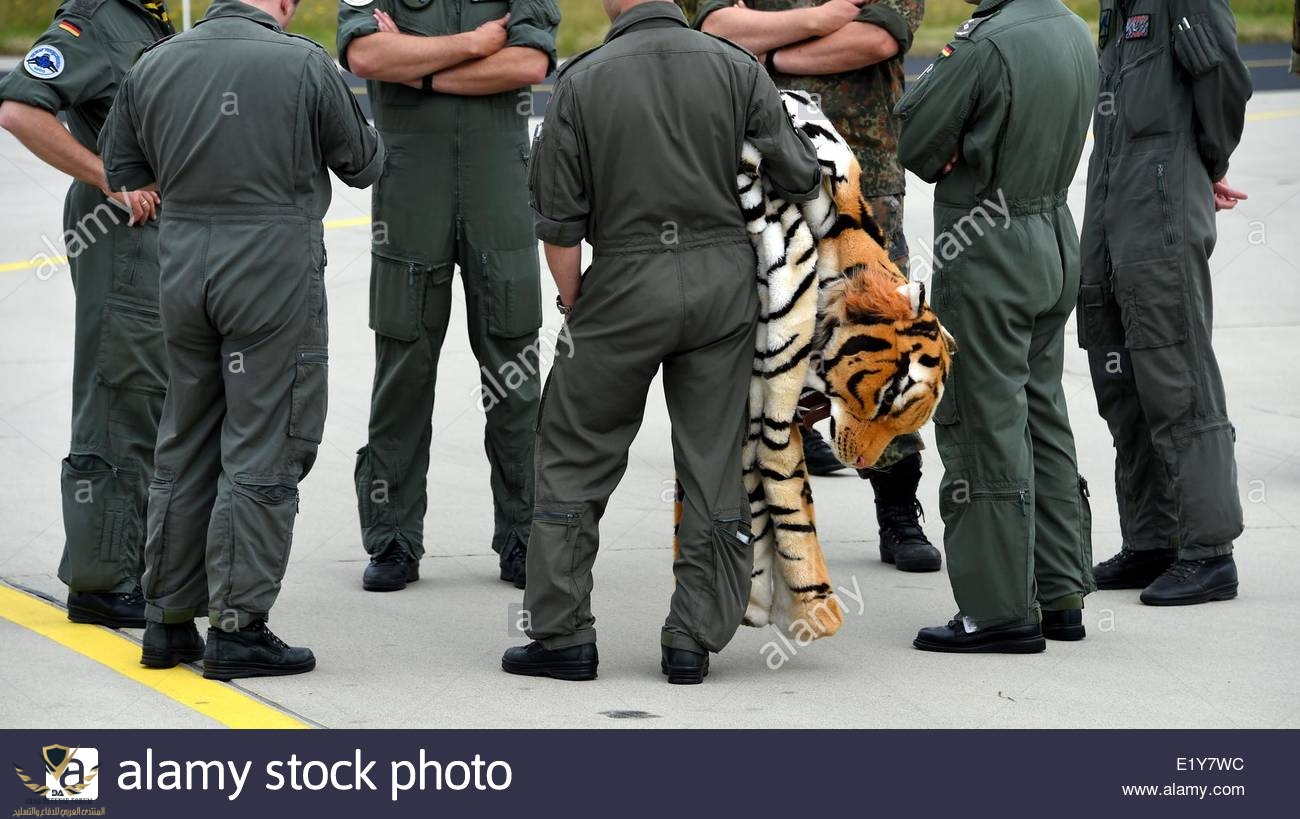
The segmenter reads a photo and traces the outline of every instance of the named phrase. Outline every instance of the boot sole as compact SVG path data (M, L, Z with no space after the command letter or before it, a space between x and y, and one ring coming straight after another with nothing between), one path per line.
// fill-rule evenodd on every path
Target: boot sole
M399 584L391 584L371 582L363 580L363 588L365 591L378 592L388 592L404 590L409 585L419 581L418 575L414 578L409 578Z
M202 648L187 652L151 652L147 650L142 652L141 665L149 668L164 669L169 669L181 664L199 663L203 658L204 652Z
M1151 599L1143 596L1139 599L1143 604L1153 606L1172 606L1193 605L1235 599L1238 595L1238 583L1234 582L1228 585L1222 586L1194 595L1175 598L1159 598Z
M701 684L709 672L708 667L698 668L686 668L670 666L661 660L661 671L667 678L668 684L679 685L686 685Z
M1161 572L1144 581L1140 579L1102 582L1098 580L1096 584L1098 590L1136 590L1144 589L1157 579L1164 572Z
M272 665L257 663L239 663L205 660L203 676L208 679L220 681L257 677L288 676L306 673L315 669L316 663L314 658L308 662L292 666Z
M570 681L585 681L594 680L597 676L597 664L577 661L561 662L555 662L544 664L518 664L502 659L502 669L508 673L525 676L538 677L547 677L559 680Z
M1030 654L1042 652L1046 649L1046 641L1043 636L1028 638L1022 638L1014 640L1002 640L987 642L966 646L956 646L944 643L932 643L916 639L913 643L914 648L925 651L945 653L989 653L1012 654Z
M880 555L882 563L895 566L900 571L914 573L938 572L942 566L942 558L911 561L898 562L893 552L881 548Z
M129 628L143 629L146 625L146 618L114 618L90 610L73 607L69 607L67 616L69 621L79 624L98 625L116 629Z
M1049 640L1067 642L1083 640L1086 636L1086 628L1082 625L1074 625L1043 629L1043 637Z

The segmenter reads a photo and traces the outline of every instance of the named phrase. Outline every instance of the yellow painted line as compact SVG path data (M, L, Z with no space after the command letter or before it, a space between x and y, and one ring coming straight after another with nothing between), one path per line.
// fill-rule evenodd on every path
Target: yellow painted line
M22 271L37 268L49 263L61 266L67 263L67 259L64 255L54 257L38 257L40 261L22 261L0 264L0 273Z
M1289 67L1290 63L1290 58L1280 58L1276 59L1265 59L1244 61L1247 68L1262 68Z
M66 256L58 256L48 257L43 254L26 261L18 261L0 264L0 273L19 272L41 268L49 264L60 266L67 264L68 260ZM369 225L372 219L368 216L362 216L325 221L324 226L326 230L342 229Z
M137 683L149 688L230 728L249 729L294 729L310 727L299 720L229 685L206 679L189 667L183 666L167 670L146 669L139 664L141 646L114 631L100 627L70 623L62 609L16 590L0 586L0 616L103 665Z
M1292 118L1300 115L1300 109L1284 109L1279 111L1261 112L1247 115L1246 121L1251 122L1263 121Z

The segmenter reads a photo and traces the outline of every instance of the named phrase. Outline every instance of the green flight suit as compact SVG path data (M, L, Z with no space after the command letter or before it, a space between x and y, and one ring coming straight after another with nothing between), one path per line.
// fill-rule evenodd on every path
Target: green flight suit
M761 151L768 180L789 201L807 201L819 191L820 173L813 147L794 130L774 85L750 54L724 41L690 30L680 10L670 2L635 5L616 20L602 46L570 61L560 73L534 153L530 178L537 237L552 245L576 246L585 238L596 251L568 326L569 350L558 353L547 384L537 435L537 496L529 551L524 606L532 622L527 634L551 650L596 641L590 598L599 522L627 464L628 452L644 415L650 385L662 365L677 477L684 495L674 572L677 581L663 635L663 644L703 653L722 650L740 625L748 600L752 567L749 506L741 466L758 310L755 258L735 189L742 143L747 139Z
M281 587L297 513L300 482L313 466L326 418L328 346L323 219L332 197L329 169L354 188L371 185L383 171L384 149L327 52L313 41L284 33L271 16L238 0L215 0L199 24L149 50L127 76L104 131L103 150L109 182L134 189L157 181L165 204L161 224L161 301L171 376L159 431L155 476L150 488L144 583L147 617L154 622L182 622L206 612L216 628L234 630L267 618Z
M541 325L540 274L527 197L528 120L532 113L531 88L478 97L423 92L402 84L368 82L376 124L390 152L386 172L373 191L374 238L370 296L370 326L375 332L376 359L368 443L358 453L355 476L364 546L373 557L396 543L418 559L423 553L433 408L440 352L450 319L454 267L462 270L470 343L481 370L481 393L474 399L486 416L485 448L490 464L495 520L492 548L503 556L527 541L533 501L533 427L540 391L538 330ZM404 33L435 36L458 34L510 13L507 47L529 47L545 52L554 66L558 8L553 0L381 0L344 2L339 5L338 53L345 68L349 43L378 30L372 14L377 7L390 13Z
M1212 290L1209 258L1217 237L1212 183L1226 173L1229 158L1241 138L1251 85L1248 70L1237 54L1234 17L1226 0L1133 0L1120 4L1107 0L1102 5L1100 35L1102 77L1082 239L1083 281L1079 306L1079 343L1087 350L1099 409L1109 425L1116 450L1115 477L1123 544L1131 550L1178 549L1185 560L1227 555L1244 528L1234 455L1235 431L1227 416L1225 388L1212 347Z
M99 188L74 180L65 199L63 223L75 302L71 454L63 461L61 481L65 543L58 576L74 592L128 592L138 586L145 535L144 519L159 415L166 386L167 364L160 326L158 299L157 223L128 227L129 213L104 196ZM67 126L79 143L93 152L120 81L141 51L172 31L134 0L71 0L60 6L51 25L20 64L0 81L0 100L12 100L65 116Z
M1066 194L1079 162L1097 89L1096 56L1086 24L1056 0L984 0L932 66L903 97L896 110L903 121L900 154L904 165L926 181L936 182L933 307L960 345L946 393L935 415L937 446L945 468L940 497L950 578L961 613L980 627L1038 622L1040 607L1079 608L1082 595L1093 590L1087 486L1077 472L1075 448L1062 385L1065 325L1075 303L1079 284L1079 244ZM955 155L959 158L949 174L942 171Z

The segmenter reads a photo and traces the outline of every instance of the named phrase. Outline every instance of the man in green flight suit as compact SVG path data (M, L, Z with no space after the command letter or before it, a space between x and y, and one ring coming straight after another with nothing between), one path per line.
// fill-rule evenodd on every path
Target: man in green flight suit
M905 175L898 158L898 124L892 112L904 89L904 59L924 15L924 0L678 0L698 29L739 43L761 57L778 86L811 92L824 114L853 149L862 169L861 188L887 240L887 252L906 274L910 255L903 229ZM914 434L900 437L886 453L892 461L880 469L860 469L858 475L871 481L875 495L881 559L903 571L926 572L940 570L943 558L922 530L917 492L922 473L921 437ZM807 467L813 475L828 475L845 468L816 428L806 424L803 438Z
M142 50L173 31L164 3L147 0L69 0L59 6L53 22L20 63L0 83L0 125L15 135L39 159L74 178L64 203L64 236L75 295L75 310L71 448L61 475L65 545L58 576L68 587L68 619L114 627L144 627L144 602L139 590L145 532L144 521L157 427L167 380L167 365L159 319L156 193L108 190L96 142L122 77ZM56 117L64 114L67 128Z
M1082 240L1083 282L1079 310L1079 342L1087 350L1099 411L1108 423L1116 449L1115 476L1122 540L1120 552L1094 569L1100 589L1142 588L1141 601L1151 605L1188 605L1236 597L1238 584L1232 541L1244 531L1234 452L1235 431L1227 415L1225 387L1212 347L1212 290L1209 257L1216 241L1216 210L1234 207L1246 195L1229 187L1225 179L1230 157L1241 138L1251 86L1249 72L1237 51L1234 16L1227 0L1103 0L1099 33L1102 78Z
M775 86L750 54L729 42L692 31L678 6L655 0L603 0L613 24L603 45L569 61L560 73L531 167L532 206L572 341L572 356L555 359L538 425L536 503L524 604L532 643L507 650L501 664L508 673L585 681L597 676L598 656L590 597L602 515L627 466L628 450L641 424L651 383L662 366L677 475L683 492L671 606L661 632L661 668L672 684L699 684L708 671L710 652L720 652L739 629L748 600L752 568L749 504L740 467L758 307L754 254L736 189L741 145L747 140L759 150L768 185L790 203L809 201L820 191L821 177L815 150L793 126ZM585 276L580 273L583 239L594 246L594 261Z
M945 468L940 497L950 578L960 613L945 626L921 629L913 646L928 651L1030 653L1044 650L1045 638L1082 639L1082 597L1092 590L1089 513L1062 386L1065 327L1079 288L1079 243L1066 195L1081 157L1097 86L1096 56L1086 24L1057 0L984 0L895 109L903 122L899 153L905 166L926 181L935 182L935 253L945 262L934 275L933 307L960 345L946 393L935 415L937 445Z
M492 547L500 556L500 577L522 589L533 498L533 430L540 390L537 332L541 324L540 274L527 197L528 119L532 112L531 85L542 80L554 66L559 12L554 0L340 0L338 50L343 66L367 79L377 126L390 150L387 168L373 194L374 234L369 317L377 340L368 444L359 451L355 475L363 542L371 558L362 585L372 591L398 591L419 577L418 563L425 551L424 533L433 405L439 356L450 318L454 267L460 267L464 285L470 342L480 366L495 519Z
M367 187L382 174L385 152L331 58L316 42L283 32L298 7L298 0L215 0L197 26L148 50L124 80L101 139L107 178L114 188L159 188L166 204L161 221L161 298L171 378L160 425L155 476L150 488L144 590L148 604L142 663L161 669L203 658L205 677L217 679L304 673L316 667L311 650L285 645L266 626L286 569L302 481L314 465L326 418L328 345L323 219L331 200L330 169L352 187ZM206 648L192 621L207 614L210 624Z

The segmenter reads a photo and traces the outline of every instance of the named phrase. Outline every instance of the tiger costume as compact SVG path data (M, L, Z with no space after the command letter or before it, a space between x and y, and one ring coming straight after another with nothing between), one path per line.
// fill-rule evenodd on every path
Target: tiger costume
M811 488L805 465L796 409L805 386L823 393L830 401L835 453L848 466L876 466L895 436L918 430L930 419L941 398L955 344L926 302L923 284L909 282L883 249L885 238L861 193L859 166L851 150L803 92L781 92L794 125L810 139L820 158L825 179L820 197L800 205L788 204L764 185L759 152L745 144L737 184L757 262L760 317L749 401L749 433L743 452L744 478L751 505L754 546L753 584L744 623L758 628L770 623L803 642L834 634L844 622L817 537Z

